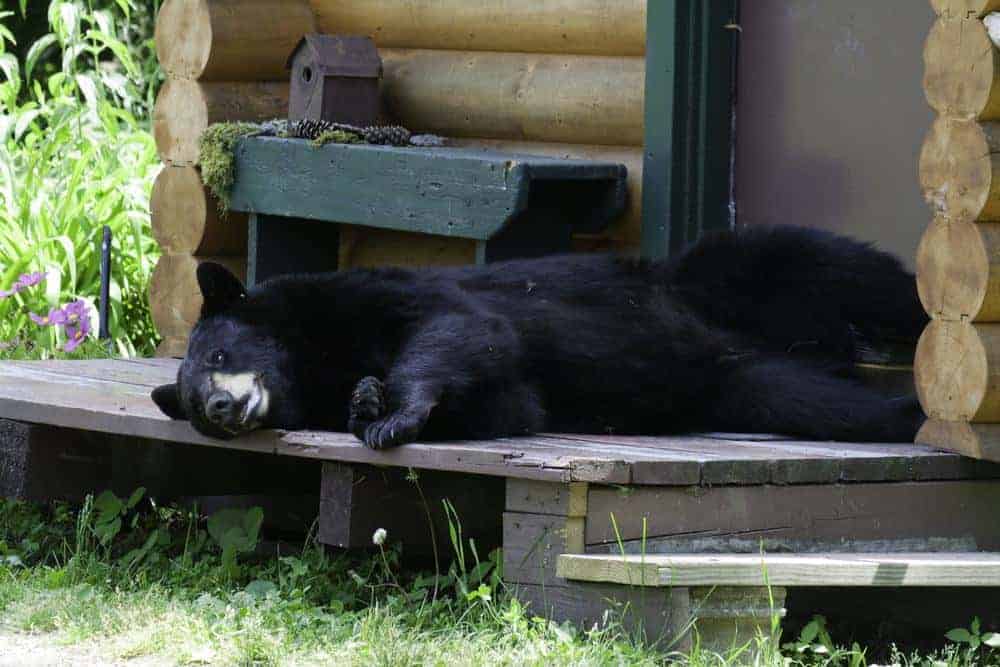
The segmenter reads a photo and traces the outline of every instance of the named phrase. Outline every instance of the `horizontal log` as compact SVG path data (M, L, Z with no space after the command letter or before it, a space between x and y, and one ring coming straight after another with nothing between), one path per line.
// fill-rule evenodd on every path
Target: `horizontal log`
M450 136L610 145L641 146L643 141L644 58L634 57L565 56L511 53L383 49L384 68L383 98L390 112L411 129Z
M225 121L260 121L287 116L289 86L287 82L197 82L171 78L162 87L154 109L153 130L160 158L167 164L178 166L194 166L198 160L198 146L201 135L210 124Z
M923 195L935 214L950 221L967 221L1000 220L1000 123L957 120L941 117L935 121L924 142L919 163L919 175Z
M245 280L246 272L246 258L220 257L195 257L190 255L164 254L159 260L150 279L150 304L152 317L157 330L164 339L186 340L188 334L199 318L202 302L200 290L197 283L196 272L198 265L205 261L213 261L222 264L239 277Z
M971 424L964 422L950 422L933 419L928 419L916 436L916 443L954 452L966 456L978 459L1000 462L1000 424Z
M925 66L924 83L925 93L930 106L943 116L962 119L1000 120L1000 51L993 43L983 22L941 17L933 26L925 44L924 55Z
M1000 423L1000 324L975 324L934 320L927 326L917 346L914 368L915 383L920 403L928 417L948 421L962 421L980 423Z
M156 22L155 41L159 63L168 76L176 78L224 81L288 81L288 75L285 66L288 56L304 34L316 31L315 18L306 0L167 0L161 8Z
M1000 223L948 222L936 219L927 229L918 248L917 259L917 287L923 307L933 318L952 321L1000 322Z
M645 52L646 0L503 0L367 0L363 2L344 2L340 0L311 0L321 32L371 35L380 48L391 47L460 50L642 56Z
M465 138L451 140L450 145L471 148L481 148L485 151L511 152L569 159L590 159L624 164L628 171L627 181L628 197L627 209L621 218L597 237L610 241L610 248L621 252L637 250L641 242L641 216L643 165L643 151L641 147L625 146L615 146L517 141ZM581 242L591 239L580 237Z
M421 266L454 266L474 263L476 258L476 242L472 240L351 225L342 225L338 265L342 268L368 268L382 266L416 267Z
M197 167L167 167L161 170L153 186L150 205L152 230L155 238L163 251L170 254L213 255L245 255L247 251L247 215L237 212L231 212L223 219L219 213L218 202L204 187Z
M964 19L984 16L991 12L1000 10L1000 0L930 0L932 8L941 16Z

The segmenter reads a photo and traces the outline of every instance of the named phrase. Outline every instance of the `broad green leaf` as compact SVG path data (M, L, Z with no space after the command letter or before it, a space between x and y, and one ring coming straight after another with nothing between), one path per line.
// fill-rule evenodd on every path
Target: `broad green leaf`
M956 628L945 634L946 638L955 643L968 643L971 641L972 637L968 630L961 628Z
M987 633L982 636L982 643L993 648L1000 648L1000 633Z

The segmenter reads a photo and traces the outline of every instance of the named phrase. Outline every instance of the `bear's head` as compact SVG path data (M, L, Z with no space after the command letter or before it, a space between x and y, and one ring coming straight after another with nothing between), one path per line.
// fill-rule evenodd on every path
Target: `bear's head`
M201 315L190 336L186 355L179 369L176 383L160 386L152 392L153 401L171 419L189 420L197 431L212 437L228 439L260 427L295 424L298 420L294 401L290 399L292 387L290 355L278 329L280 318L270 308L250 297L240 280L219 264L207 262L198 266L197 277L203 300Z

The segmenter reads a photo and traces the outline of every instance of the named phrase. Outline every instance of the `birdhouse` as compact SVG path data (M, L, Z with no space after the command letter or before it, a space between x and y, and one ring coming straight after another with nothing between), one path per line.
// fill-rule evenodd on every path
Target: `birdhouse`
M382 63L373 41L369 37L314 34L307 34L298 44L290 55L287 65L290 72L289 120L320 120L364 126L375 124L379 114L379 81L382 71Z

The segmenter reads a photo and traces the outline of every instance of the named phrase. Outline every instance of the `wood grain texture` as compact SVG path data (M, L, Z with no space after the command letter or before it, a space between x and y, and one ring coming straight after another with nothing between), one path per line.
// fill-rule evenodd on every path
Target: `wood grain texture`
M588 485L584 483L556 484L537 481L512 479L507 481L505 507L508 512L523 512L564 516L582 517L586 515Z
M344 2L337 0L309 0L315 10L321 32L359 34L371 36L380 48L397 47L458 50L642 56L645 49L646 0L503 0L367 0L363 2Z
M625 209L625 166L611 162L573 161L505 153L486 153L457 148L420 149L364 145L328 144L319 148L306 141L264 137L241 140L235 152L237 178L231 192L231 209L278 216L322 220L485 241L490 239L533 204L548 184L581 186L581 199L591 203L585 216L573 221L587 232L602 229Z
M171 380L180 362L171 359L99 360L76 367L75 362L52 366L47 362L0 362L0 417L99 432L139 436L165 441L276 453L317 460L447 470L562 483L626 484L641 478L644 484L674 484L680 497L696 500L704 492L692 491L699 483L703 449L714 452L718 460L746 458L766 470L775 456L791 464L805 456L835 459L846 457L870 462L871 467L863 470L865 479L963 479L996 477L996 468L924 447L900 445L856 445L837 443L798 443L757 436L715 434L697 437L647 438L617 443L593 436L552 436L409 445L384 452L369 451L350 434L306 431L286 432L261 431L226 442L200 436L188 423L169 421L150 400L149 387ZM594 493L607 500L607 489L594 488L588 496L588 514L607 517L607 510L621 512L612 505L594 506ZM665 499L668 517L681 517L698 514L695 506L672 507ZM760 446L773 448L754 458L752 452ZM797 486L759 487L779 490L801 488ZM730 484L746 484L745 480L731 479ZM643 506L631 513L641 518ZM644 486L633 489L641 498ZM751 467L752 480L760 479ZM890 490L903 485L883 485ZM680 476L670 470L684 470Z
M957 554L776 554L754 555L749 554L617 556L563 555L558 558L557 575L572 580L640 586L813 586L912 586L931 587L1000 586L1000 554L969 553Z
M990 461L1000 462L1000 424L970 424L966 422L949 422L941 420L931 419L926 421L916 437L916 442L923 445L953 452L969 457Z
M556 577L557 557L562 553L584 553L584 518L514 512L503 512L504 581L508 583L522 583L552 586L563 584Z
M917 289L926 312L936 319L952 321L991 322L1000 321L1000 223L948 222L937 218L928 228L922 238L917 255Z
M1000 421L1000 325L933 320L922 334L917 347L914 368L915 384L920 402L927 417L949 421L968 421L980 423L992 423Z
M1000 10L1000 0L930 0L931 7L940 15L954 18L963 19L981 17L993 11Z
M224 218L219 215L218 201L205 188L198 169L191 167L168 167L161 170L154 183L150 202L151 220L153 234L163 252L174 254L210 255L245 255L247 251L247 216L238 212L233 212Z
M783 540L804 540L823 542L927 539L966 540L980 550L1000 550L1000 535L996 530L995 508L1000 501L1000 485L992 481L930 481L926 482L832 484L779 486L767 485L711 487L635 487L625 491L597 486L590 488L586 531L587 551L605 552L606 547L618 545L619 537L633 553L639 549L644 534L647 540L737 537L741 539L774 543Z
M244 281L246 276L246 258L222 257L197 257L189 255L164 254L159 259L150 280L150 307L153 320L160 335L167 339L185 339L199 318L202 302L201 293L197 283L196 272L198 265L206 261L213 261L225 266Z
M939 117L934 123L923 144L919 166L919 175L923 196L937 216L948 221L979 221L1000 219L1000 124L993 122L980 122Z
M935 23L925 44L924 57L925 66L924 89L929 105L942 116L958 119L1000 120L1000 51L994 45L985 27L981 22L942 17Z
M159 63L168 76L175 78L220 81L287 81L286 61L292 50L305 33L316 32L316 23L309 4L303 0L167 0L160 9L156 22L155 41Z
M287 116L289 86L287 82L200 82L178 79L168 79L159 92L153 114L153 131L159 157L168 165L189 166L197 164L199 151L198 146L201 135L210 124L226 121L263 121Z
M566 56L510 53L384 49L382 53L385 69L382 90L387 109L410 129L449 136L590 144L642 146L643 136L644 59L637 57Z

